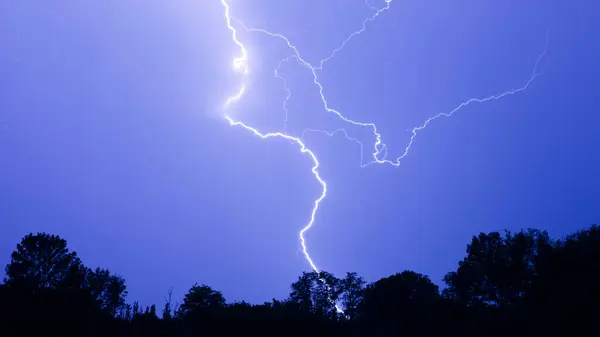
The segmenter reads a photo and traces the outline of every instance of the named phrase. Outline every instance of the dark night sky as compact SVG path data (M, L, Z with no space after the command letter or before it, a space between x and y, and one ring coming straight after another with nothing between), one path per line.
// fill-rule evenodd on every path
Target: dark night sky
M160 304L171 286L179 297L197 281L221 290L228 300L263 301L285 297L297 275L309 268L300 251L298 232L306 223L321 188L310 172L312 161L293 144L281 139L264 140L226 122L220 104L245 81L249 90L231 112L234 117L264 132L283 131L285 90L282 81L272 75L280 60L293 54L281 40L236 26L249 54L247 79L232 71L231 60L239 53L225 22L223 5L217 0L155 1L111 1L96 2L4 1L0 5L0 263L4 266L20 238L30 232L44 231L62 235L89 266L103 266L126 277L131 299ZM319 75L328 104L353 119L377 124L392 157L402 155L412 128L440 112L448 112L471 97L483 97L519 87L530 77L535 61L545 48L548 31L548 54L539 62L544 71L525 91L495 101L470 105L448 118L437 119L421 132L399 168L379 164L360 168L361 147L341 136L306 135L305 142L320 160L320 172L329 189L307 238L310 254L321 268L337 274L355 270L370 281L408 268L427 274L439 285L444 274L455 267L473 233L504 229L545 228L556 238L598 221L600 145L599 118L596 97L600 74L600 5L595 1L502 1L394 0L389 10L381 14L329 61ZM233 15L248 25L287 35L309 63L318 63L375 12L361 0L230 0ZM309 70L292 61L279 68L292 94L287 103L289 133L298 137L306 127L332 130L343 127L370 149L374 140L368 128L349 127L324 109ZM380 8L386 3L370 0L371 5Z

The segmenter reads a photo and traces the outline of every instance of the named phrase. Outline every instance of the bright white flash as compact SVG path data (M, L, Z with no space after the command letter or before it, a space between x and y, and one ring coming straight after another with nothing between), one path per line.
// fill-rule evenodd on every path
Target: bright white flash
M291 51L291 55L280 61L274 73L275 77L283 81L284 88L287 93L283 106L285 113L284 132L262 133L255 128L233 119L229 115L225 115L226 120L233 126L240 126L264 139L271 138L283 138L297 145L302 153L308 154L313 161L312 173L322 186L322 192L314 204L309 221L302 229L299 234L303 254L314 271L320 271L309 255L306 244L305 234L313 225L320 202L327 196L327 185L318 172L319 164L316 156L303 142L304 135L309 132L314 132L330 136L341 134L360 145L361 151L361 159L360 166L364 167L374 164L389 164L395 167L400 166L400 162L409 152L418 133L423 130L433 121L441 117L449 117L468 105L496 100L518 93L527 89L530 85L542 72L538 69L540 61L547 54L548 36L546 34L546 44L544 50L537 58L532 73L522 86L497 94L481 98L471 98L465 101L449 112L443 112L427 119L420 125L413 128L411 137L402 154L394 160L386 159L388 152L387 145L382 141L382 137L374 123L370 122L359 122L346 117L340 112L330 107L323 93L324 89L316 72L322 71L325 64L333 58L355 37L361 34L367 29L367 25L390 8L392 0L384 0L385 5L378 9L365 0L365 4L376 12L363 21L361 29L351 33L325 58L319 61L317 65L313 65L302 57L297 47L285 35L278 33L274 33L262 28L248 28L243 23L230 15L230 7L225 0L220 0L225 9L225 19L228 28L231 32L232 40L240 49L240 56L233 59L233 67L245 76L249 74L248 61L248 54L244 44L239 41L233 22L237 23L247 32L257 32L283 41ZM279 68L284 62L295 61L301 66L309 70L312 74L313 82L317 87L325 111L335 114L346 123L371 129L375 140L371 147L370 160L365 162L363 158L364 144L357 139L349 136L344 128L332 131L309 129L305 130L299 138L287 134L287 120L288 113L286 105L291 96L291 92L288 88L285 78L280 75ZM224 104L226 108L236 102L240 101L247 88L242 84L236 93L228 98Z

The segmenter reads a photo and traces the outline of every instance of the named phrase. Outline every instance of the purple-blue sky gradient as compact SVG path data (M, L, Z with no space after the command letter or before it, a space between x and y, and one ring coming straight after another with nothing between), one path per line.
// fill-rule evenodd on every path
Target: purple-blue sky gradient
M110 1L99 2L7 1L0 3L0 264L4 265L19 239L29 232L45 231L62 235L89 266L103 266L127 278L131 299L160 304L171 286L179 297L195 282L206 283L223 292L227 299L260 302L288 295L290 283L308 266L301 253L298 236L321 189L311 172L312 161L286 140L261 139L223 119L220 103L238 88L241 77L230 68L238 51L225 24L223 8L219 0L153 1ZM392 158L401 155L410 137L410 129L439 112L448 112L471 97L485 97L524 85L549 36L548 55L540 64L545 71L524 91L497 101L470 105L449 118L439 118L420 133L401 166L375 165L360 169L360 147L341 136L306 135L305 141L318 157L329 190L307 239L310 252L320 268L336 273L355 271L372 281L407 268L427 274L437 283L456 265L472 235L482 231L540 227L557 237L598 222L600 145L599 118L595 96L600 80L600 5L593 1L396 1L318 72L329 104L352 119L377 123ZM374 11L361 0L229 0L233 15L247 25L286 34L310 63L326 57ZM292 54L282 41L237 27L249 53L249 91L231 114L264 132L283 131L285 90L282 81L272 75L280 60ZM289 61L279 69L293 95L288 102L288 131L298 137L305 128L336 129L343 126L367 146L374 141L368 129L349 127L324 110L309 70ZM382 7L385 2L370 0L371 6Z

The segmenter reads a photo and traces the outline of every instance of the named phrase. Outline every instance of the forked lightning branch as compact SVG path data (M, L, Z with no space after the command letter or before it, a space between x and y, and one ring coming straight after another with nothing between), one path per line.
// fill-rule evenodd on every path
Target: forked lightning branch
M324 89L317 74L317 70L323 70L326 63L331 61L338 53L342 52L345 46L366 30L368 25L391 8L392 0L384 0L384 4L380 9L366 3L375 13L364 20L360 29L351 33L325 58L319 61L317 65L313 65L305 60L296 46L284 34L274 33L262 28L250 28L232 16L230 4L225 0L220 0L224 9L224 21L231 34L231 40L239 49L239 54L231 60L233 68L245 77L249 76L249 66L252 62L244 45L238 37L238 29L263 34L282 41L290 51L292 55L279 62L279 66L285 61L294 60L304 68L311 72L313 83L318 89L324 113L333 113L345 123L370 129L375 139L372 145L367 147L357 139L349 137L345 129L340 129L332 131L324 130L307 129L298 137L283 132L264 133L240 120L235 120L228 112L232 105L239 104L243 109L242 101L247 89L245 84L240 84L226 100L223 105L225 111L224 116L231 126L240 127L263 139L280 138L290 141L304 154L308 155L313 162L312 173L322 188L319 196L314 202L312 210L307 217L307 221L300 231L299 236L303 254L312 269L319 273L319 269L309 254L305 235L315 223L316 215L321 203L327 195L327 185L319 173L319 162L316 155L303 141L303 135L308 132L316 132L330 136L340 134L360 145L361 153L360 167L366 167L373 164L388 164L394 167L400 166L401 162L408 154L419 132L423 131L432 122L441 117L450 117L468 105L492 101L516 94L527 89L542 72L539 68L539 63L547 53L548 37L546 33L546 45L543 51L537 58L530 76L520 87L490 96L477 98L470 98L448 112L442 112L427 119L421 124L412 128L410 138L402 153L399 157L391 159L387 158L388 153L387 146L383 141L375 123L356 121L346 117L339 111L331 107L323 93ZM371 148L370 158L367 162L363 160L362 151L366 148ZM285 79L279 75L277 68L274 75L283 81L285 86ZM291 94L286 85L285 89L288 93L287 101Z

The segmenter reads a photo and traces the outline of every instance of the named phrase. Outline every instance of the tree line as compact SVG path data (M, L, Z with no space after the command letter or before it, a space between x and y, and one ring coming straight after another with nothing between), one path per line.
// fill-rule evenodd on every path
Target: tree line
M194 284L177 305L170 294L162 306L141 306L138 302L128 303L126 280L106 269L86 267L76 253L67 247L67 241L57 235L42 233L26 235L17 246L5 270L6 275L0 287L0 336L12 336L41 334L59 336L220 336L224 334L241 334L253 336L440 336L573 336L597 334L596 322L600 309L600 229L595 225L558 240L550 238L547 232L533 229L516 232L490 232L473 236L457 269L446 274L444 280L446 287L442 290L425 275L407 270L369 283L354 272L339 277L327 272L305 272L292 284L288 298L257 304L243 302L227 302L222 293L204 284Z

